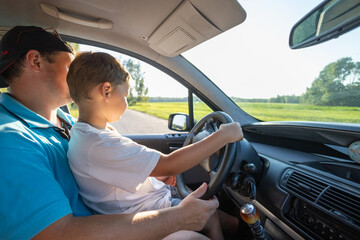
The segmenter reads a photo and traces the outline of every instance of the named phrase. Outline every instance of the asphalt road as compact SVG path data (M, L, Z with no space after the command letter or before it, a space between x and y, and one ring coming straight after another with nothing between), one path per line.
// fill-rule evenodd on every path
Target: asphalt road
M162 119L140 112L128 109L127 109L124 114L119 121L110 124L117 129L120 134L147 134L170 133L174 131L168 130L168 124L167 120Z

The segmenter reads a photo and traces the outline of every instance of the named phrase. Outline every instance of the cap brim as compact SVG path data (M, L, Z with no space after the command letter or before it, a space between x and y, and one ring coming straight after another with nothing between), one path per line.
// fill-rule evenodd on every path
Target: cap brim
M3 76L1 74L3 72L11 66L18 58L18 56L15 56L11 58L4 61L1 61L0 63L0 88L4 88L9 86L7 85L9 84L5 83Z

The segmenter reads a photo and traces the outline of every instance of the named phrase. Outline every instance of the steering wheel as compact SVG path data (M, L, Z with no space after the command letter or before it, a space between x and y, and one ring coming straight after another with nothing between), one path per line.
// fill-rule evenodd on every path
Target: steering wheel
M222 148L223 152L218 158L215 165L209 158L200 163L200 165L210 176L210 181L208 184L208 188L206 192L202 197L202 199L210 199L220 188L226 179L233 165L235 159L236 149L236 143L231 143ZM203 117L193 128L189 133L185 141L183 146L186 146L195 142L199 141L209 135L218 130L218 126L221 124L229 123L233 122L232 118L227 114L221 111L217 111L209 114ZM190 192L184 183L183 173L176 176L176 183L180 196L184 198L191 193ZM214 156L215 154L211 155Z

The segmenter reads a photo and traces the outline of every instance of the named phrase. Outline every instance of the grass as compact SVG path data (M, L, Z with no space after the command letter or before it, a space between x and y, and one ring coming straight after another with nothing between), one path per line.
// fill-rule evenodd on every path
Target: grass
M317 106L298 104L266 103L258 103L238 102L237 104L246 112L260 120L265 121L311 121L330 122L353 123L360 123L360 107L343 107L321 106ZM163 119L167 119L171 113L178 113L176 112L188 113L188 106L187 102L152 102L150 103L139 103L134 106L129 106L129 109L131 109L146 113ZM213 111L203 103L199 102L194 104L195 119L198 120L202 117ZM77 106L69 107L72 115L77 118L78 116ZM7 92L7 89L1 89L0 92Z
M70 113L73 117L78 118L79 113L78 112L78 108L73 106L70 106L69 104Z
M360 123L360 108L356 107L340 107L316 106L297 104L265 103L248 103L240 102L242 103L237 103L242 109L251 115L263 121L311 121L330 122L353 123ZM188 113L188 104L185 102L152 102L150 103L139 103L134 106L129 106L129 109L131 109L149 114L163 119L167 119L171 113ZM195 120L199 120L204 116L213 111L203 103L194 103ZM71 113L74 117L78 116L77 108L71 107L70 109Z
M163 119L168 119L169 115L172 113L187 113L188 115L188 106L187 102L153 102L149 103L137 103L137 104L133 106L129 106L129 109L135 110L149 114Z
M290 104L268 103L237 103L239 106L251 115L261 120L266 121L310 121L331 122L354 123L360 123L360 108L356 107L343 107L321 106L315 106L299 104Z
M340 107L316 106L297 104L266 103L237 103L242 109L258 119L265 121L311 121L332 122L355 123L360 123L360 108L356 107ZM131 106L129 108L149 114L166 120L171 113L181 112L188 113L187 103L183 102L154 102L150 103L142 103ZM212 111L202 103L194 105L195 119L199 119Z
M188 114L188 103L186 102L153 102L149 103L137 103L137 104L133 106L129 106L129 109L131 109L149 114L163 119L168 119L169 115L173 113L184 113ZM193 117L197 120L199 120L204 116L212 111L208 106L201 102L197 103L195 103L193 107L194 109L195 116Z

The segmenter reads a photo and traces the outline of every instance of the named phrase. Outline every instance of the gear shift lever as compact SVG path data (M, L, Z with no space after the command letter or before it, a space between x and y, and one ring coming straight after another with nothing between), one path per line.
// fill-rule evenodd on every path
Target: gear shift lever
M254 205L250 203L245 203L240 209L240 215L243 220L248 224L251 229L253 235L255 239L260 240L269 240L262 226L261 226L259 218L260 218L259 212L257 210Z

